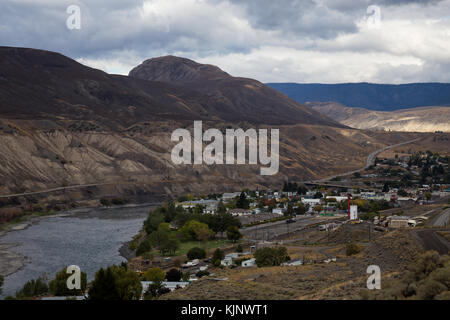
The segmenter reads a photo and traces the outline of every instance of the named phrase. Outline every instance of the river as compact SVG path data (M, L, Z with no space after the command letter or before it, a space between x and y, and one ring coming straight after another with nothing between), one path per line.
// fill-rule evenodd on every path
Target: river
M12 255L23 257L23 265L19 270L5 277L2 298L8 295L13 295L29 280L44 275L49 279L54 278L55 274L68 265L78 265L82 271L87 273L88 281L93 279L96 271L102 267L120 263L127 260L118 253L121 246L139 232L148 213L157 204L148 204L140 206L127 206L115 208L86 208L69 211L63 216L41 218L31 224L24 230L10 231L0 239L0 245L14 245L8 249Z

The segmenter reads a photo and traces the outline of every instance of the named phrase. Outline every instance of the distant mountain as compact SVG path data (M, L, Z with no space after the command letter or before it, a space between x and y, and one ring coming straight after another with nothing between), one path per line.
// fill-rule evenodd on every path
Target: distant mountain
M375 111L362 108L351 108L335 102L318 102L316 103L307 103L307 105L329 117L341 123L354 128L361 129L372 129L390 131L415 132L435 132L437 131L450 132L450 107L421 107L409 109L404 109L390 112L382 111Z
M328 84L308 84L286 83L269 83L267 85L286 94L293 99L301 103L310 102L326 102L331 101L339 103L349 107L359 107L372 110L385 111L390 111L402 109L426 106L450 106L450 83L416 83L396 85L384 84L358 83Z
M256 80L232 76L215 66L202 64L185 58L170 56L166 56L147 60L129 72L129 77L152 81L158 81L192 90L207 96L209 101L205 101L205 106L210 116L215 116L228 121L245 121L257 123L276 124L303 124L326 125L338 127L342 127L342 125L329 119L321 114L291 99L278 91L267 86Z

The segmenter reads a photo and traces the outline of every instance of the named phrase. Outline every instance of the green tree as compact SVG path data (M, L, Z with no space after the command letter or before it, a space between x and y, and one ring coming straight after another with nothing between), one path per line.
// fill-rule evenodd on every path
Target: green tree
M80 289L68 289L67 284L67 279L72 275L67 273L67 268L63 268L61 271L56 274L55 279L51 280L49 284L49 288L51 293L56 296L76 296L83 295L86 289L87 281L87 277L85 272L81 272L81 278Z
M110 200L103 198L99 200L101 201L100 202L102 206L104 206L109 207L111 204Z
M173 268L166 273L166 277L167 281L171 281L176 282L180 281L182 277L182 273L180 270Z
M195 259L204 259L206 256L206 251L203 249L198 247L194 247L190 249L187 254L188 259L192 260Z
M95 277L91 285L89 292L88 299L91 300L120 300L120 296L116 284L116 278L111 268L104 269L102 268L96 272Z
M153 268L150 268L145 272L143 276L146 281L161 282L165 280L166 275L162 269L157 267Z
M150 213L147 219L145 220L144 225L144 229L148 235L149 234L150 234L158 229L159 225L165 221L165 218L163 214L154 210L155 211L150 212Z
M247 209L249 208L249 201L248 201L244 192L241 192L241 193L236 203L236 208Z
M23 287L16 294L16 298L21 299L29 298L43 295L48 293L48 285L39 277L38 279L34 280L34 279L27 281Z
M275 248L265 247L257 250L254 254L255 260L258 267L273 266L277 266L286 261L290 259L287 253L287 249L285 247L281 247Z
M238 228L235 226L229 226L227 230L227 238L233 242L235 242L242 238L242 234L240 233Z
M190 240L204 240L206 236L207 237L212 236L213 233L209 228L207 224L200 222L196 220L191 220L185 223L185 224L179 231L183 240L187 241Z
M136 252L136 256L141 256L145 253L150 252L152 248L150 239L148 237L143 241L141 242L137 248Z
M212 260L215 265L218 260L219 264L220 265L221 260L223 260L225 256L225 255L224 251L218 248L214 251L213 255Z

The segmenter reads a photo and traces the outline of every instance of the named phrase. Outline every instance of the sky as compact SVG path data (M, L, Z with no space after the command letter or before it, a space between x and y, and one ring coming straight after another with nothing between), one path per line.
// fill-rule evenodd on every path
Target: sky
M1 0L0 21L0 45L37 48L59 52L87 65L111 73L125 74L146 59L171 54L218 66L232 75L253 78L263 82L331 83L356 82L389 83L434 82L450 82L450 0L401 0L397 1L379 0L375 1L363 0L111 0ZM68 10L72 4L79 8L79 26L77 12Z

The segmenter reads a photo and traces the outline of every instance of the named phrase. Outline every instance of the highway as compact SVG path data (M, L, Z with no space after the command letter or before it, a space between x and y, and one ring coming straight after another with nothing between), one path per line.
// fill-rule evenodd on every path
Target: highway
M382 152L390 149L408 144L415 142L421 139L422 138L418 138L409 141L393 145L391 145L375 151L368 155L368 156L366 160L366 165L362 168L339 174L335 175L325 178L317 180L311 181L306 181L303 183L319 183L331 180L337 177L342 176L351 175L355 173L363 171L369 167L374 164L374 161L377 155Z
M327 221L321 217L310 216L298 217L298 215L295 219L296 221L292 223L287 223L286 220L263 224L245 228L243 228L239 231L249 240L270 240L282 235L300 230L310 225Z

